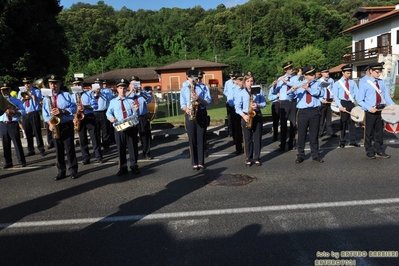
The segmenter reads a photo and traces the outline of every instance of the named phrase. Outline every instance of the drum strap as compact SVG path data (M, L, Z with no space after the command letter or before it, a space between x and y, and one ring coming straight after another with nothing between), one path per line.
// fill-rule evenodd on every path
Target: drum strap
M350 92L350 90L348 90L342 81L342 79L341 79L338 81L341 86L347 94L352 102L353 104L354 102L354 100Z
M382 102L381 100L382 104L386 104L386 102L382 94L382 91L378 88L377 87L369 78L367 81L375 90L377 94L378 93L380 96L382 100Z

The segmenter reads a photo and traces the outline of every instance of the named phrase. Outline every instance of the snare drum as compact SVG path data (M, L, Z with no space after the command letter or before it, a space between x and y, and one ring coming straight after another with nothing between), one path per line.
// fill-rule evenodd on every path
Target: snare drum
M339 108L336 102L331 102L330 106L332 111L333 112L338 114L340 113Z
M135 114L121 121L115 123L114 126L116 130L117 131L123 131L138 124L139 122L137 114L135 112Z
M392 105L385 107L381 112L381 118L384 120L385 124L385 130L390 133L398 133L399 131L399 105Z

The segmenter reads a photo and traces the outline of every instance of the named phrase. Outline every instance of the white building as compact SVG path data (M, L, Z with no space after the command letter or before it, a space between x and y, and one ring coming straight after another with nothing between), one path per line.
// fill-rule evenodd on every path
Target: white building
M364 68L370 63L380 61L382 55L386 56L387 54L399 55L399 4L395 6L363 7L359 7L351 16L357 18L357 25L351 27L341 32L343 34L352 34L352 54L344 54L344 62L353 64L353 78L358 78L364 76ZM399 75L398 70L396 70L396 75Z

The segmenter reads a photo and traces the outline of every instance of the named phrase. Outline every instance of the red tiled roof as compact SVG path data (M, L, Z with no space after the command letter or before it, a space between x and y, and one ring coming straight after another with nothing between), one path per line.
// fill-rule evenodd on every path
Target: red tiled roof
M353 26L341 32L341 34L352 32L361 28L367 27L368 26L390 18L395 16L399 15L399 9L395 9L393 10L388 12L382 15L381 15L374 19L364 23ZM374 9L376 8L375 6ZM394 6L393 8L395 8ZM359 8L358 9L359 11Z
M360 7L355 10L351 17L354 17L359 13L378 12L387 12L391 11L395 9L395 6L376 6L374 7Z
M155 68L155 71L160 72L158 71L167 70L177 70L181 69L185 71L186 70L192 67L199 68L199 69L204 68L224 68L228 66L229 65L214 62L197 59L193 59L195 60L183 60L170 64L166 65L162 67Z
M344 64L341 64L329 69L329 72L332 73L340 72L342 71L341 69L345 64L346 66L346 63L342 63Z
M94 82L97 78L110 80L112 82L117 79L125 78L126 79L130 79L133 75L138 76L142 81L147 80L145 81L154 80L158 80L159 78L157 73L155 72L154 67L150 67L146 68L138 68L122 69L118 69L107 72L86 78L84 80L85 83L94 83Z

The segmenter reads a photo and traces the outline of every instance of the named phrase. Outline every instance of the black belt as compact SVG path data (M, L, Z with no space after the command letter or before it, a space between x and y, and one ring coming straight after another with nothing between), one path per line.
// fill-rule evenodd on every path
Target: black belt
M1 123L7 124L18 123L18 121L2 121Z
M101 110L99 111L94 111L94 113L99 113L102 112L100 113L105 112L108 110Z

